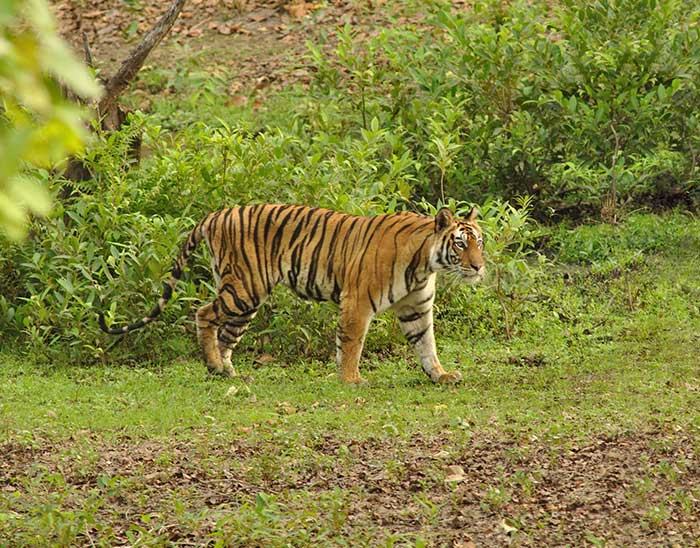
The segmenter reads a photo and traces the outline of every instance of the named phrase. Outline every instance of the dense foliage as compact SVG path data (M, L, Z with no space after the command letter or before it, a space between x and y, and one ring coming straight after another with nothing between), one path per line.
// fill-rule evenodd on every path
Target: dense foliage
M700 8L694 2L642 0L601 1L591 2L516 2L510 5L490 1L456 13L444 8L435 10L425 29L397 27L382 32L367 44L354 43L349 27L342 32L337 59L329 59L314 49L319 75L311 96L327 108L341 109L343 121L365 126L373 116L409 149L416 191L434 198L444 192L459 199L478 200L486 193L503 196L534 195L540 215L559 212L578 214L624 203L648 204L656 200L667 202L692 193L697 201L698 182L697 159L700 130L695 110L700 100ZM309 118L323 129L322 117L314 116L309 98ZM333 97L332 108L325 102Z
M508 339L517 333L517 318L528 305L527 291L543 262L527 259L539 237L528 214L532 211L542 219L553 213L616 219L625 206L697 200L698 178L696 159L700 130L693 109L700 99L699 7L684 1L623 0L619 2L514 3L488 2L458 13L436 3L418 25L395 25L366 41L356 41L350 28L341 29L332 56L320 45L308 44L314 76L309 89L293 88L270 99L262 111L244 111L225 105L224 83L211 74L207 81L191 66L146 71L143 81L157 89L166 80L184 100L154 101L152 114L135 113L128 129L101 139L86 154L95 178L79 188L72 200L56 207L49 219L34 222L28 243L3 247L0 257L0 330L3 336L78 360L106 359L109 340L98 330L94 312L102 307L115 322L139 317L153 304L183 236L206 211L231 204L280 201L320 205L352 213L373 213L408 208L425 211L448 196L457 210L469 203L481 204L493 277L487 288L451 288L440 297L448 307L466 311L478 297L483 320L475 329ZM270 351L329 355L334 307L300 302L281 290L262 311L253 333L243 341ZM133 336L109 357L132 359L194 351L191 317L195 303L213 294L205 256L199 255L160 322ZM401 339L391 317L381 317L370 332L369 349ZM135 132L142 132L148 154L138 166L129 166L128 144ZM584 239L579 247L561 246L564 256L575 262L603 252Z

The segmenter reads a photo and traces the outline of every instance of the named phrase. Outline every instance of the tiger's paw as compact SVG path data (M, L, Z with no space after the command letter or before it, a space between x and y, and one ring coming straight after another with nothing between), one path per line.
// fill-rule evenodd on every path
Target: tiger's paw
M233 367L225 364L220 366L213 366L208 364L207 366L208 370L211 375L227 377L228 378L236 377L237 373Z
M341 381L345 384L351 386L356 386L354 387L362 386L368 384L368 381L363 378L359 376L355 377L349 378L341 378Z
M226 377L232 378L235 377L239 377L233 366L230 357L222 359L222 370L221 374Z
M238 377L238 373L235 370L232 365L224 365L224 368L222 374L223 376L231 378Z
M455 384L461 382L462 378L462 374L458 371L452 371L450 372L446 372L442 374L438 377L437 382L441 384Z

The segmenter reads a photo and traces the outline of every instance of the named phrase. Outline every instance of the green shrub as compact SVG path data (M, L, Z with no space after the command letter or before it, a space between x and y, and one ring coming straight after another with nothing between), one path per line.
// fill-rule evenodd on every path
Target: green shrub
M416 193L434 200L443 194L466 201L480 201L485 194L509 198L524 194L534 196L537 213L588 214L607 204L615 213L621 204L675 201L698 190L697 152L700 135L693 105L699 100L700 43L699 36L700 8L691 3L674 0L601 0L587 3L482 2L465 11L453 11L450 5L436 8L425 28L395 27L364 43L354 42L349 28L340 32L335 61L324 57L317 48L311 52L318 71L311 92L320 103L332 101L343 130L362 127L370 117L377 117L380 125L401 138L415 159ZM448 165L440 162L450 148ZM441 146L445 154L435 154Z
M117 352L106 351L120 340L103 335L96 322L96 311L103 310L110 321L122 323L141 317L155 302L181 243L192 226L209 211L238 203L281 202L313 203L349 212L369 214L406 207L402 191L411 162L397 150L391 134L379 128L374 118L356 139L346 139L329 148L315 141L305 145L294 137L272 130L258 134L198 124L169 139L147 119L137 116L129 128L101 140L87 158L94 178L77 186L73 199L56 208L48 219L34 221L30 238L22 244L4 245L0 265L0 328L4 337L18 337L37 353L77 361L171 358L186 348L196 353L192 320L197 304L214 296L206 252L196 253L189 273L181 281L161 321L130 336ZM334 306L304 302L281 289L265 304L244 346L254 344L261 350L284 356L327 356L332 354L333 328L337 312ZM368 341L368 349L382 349L402 339L392 317L377 318ZM513 214L500 217L492 213L508 204L493 203L485 205L485 224L493 235L491 246L507 234L511 243L519 227L503 231ZM152 152L141 164L127 171L124 167L130 137L135 130L144 130L144 144ZM497 264L506 264L506 247L498 251ZM518 261L523 250L512 249ZM184 336L191 342L188 347L179 340ZM58 178L54 183L58 189L64 182Z
M444 280L439 292L442 298L448 301L447 307L453 312L441 312L437 315L452 317L457 323L470 325L470 332L479 331L490 336L504 336L509 340L514 337L516 324L528 299L532 294L537 280L542 274L542 268L546 261L545 257L535 251L535 243L541 232L530 217L531 198L521 196L514 205L500 200L489 200L480 207L480 216L478 220L484 235L484 253L487 263L487 278L482 285L467 287ZM450 205L459 215L466 216L473 205L451 200ZM430 214L435 214L436 208L424 202L421 207ZM467 316L463 311L470 311Z
M21 244L3 244L0 262L0 330L5 338L19 337L36 352L81 361L112 358L105 350L117 340L104 336L96 322L96 311L104 309L110 321L125 322L142 316L155 302L181 243L192 226L209 211L236 204L268 202L312 203L354 213L373 213L395 209L403 199L399 193L409 161L395 150L390 136L373 122L355 139L340 140L331 147L322 139L304 144L298 137L273 129L256 133L243 129L231 129L221 121L215 128L198 123L172 136L140 114L135 116L127 129L97 139L86 158L94 179L76 185L73 199L57 206L47 220L35 219L29 239ZM334 334L328 328L337 314L332 306L304 303L282 290L263 307L249 341L257 341L262 350L289 355L328 355ZM179 285L162 321L129 337L129 345L120 345L119 360L173 356L183 348L179 337L194 338L191 320L197 303L213 298L213 290L206 252L196 254L191 271ZM150 152L140 165L125 169L129 141L135 132L144 131L144 145ZM391 326L381 319L379 332L386 334ZM66 183L59 178L52 182L57 188Z
M25 236L26 224L29 213L45 215L51 207L40 175L33 169L27 169L27 165L41 168L55 165L69 155L82 149L84 136L84 114L77 106L66 100L58 84L59 79L66 92L79 95L85 99L96 99L101 91L94 78L76 58L57 32L57 25L45 0L27 0L23 2L10 1L0 4L0 152L0 238L19 240Z
M692 224L686 215L680 212L674 212L663 216L657 216L637 214L630 215L624 222L617 226L607 225L583 225L576 227L561 225L548 230L551 237L548 243L549 252L555 257L558 262L574 264L592 264L633 254L645 255L659 253L675 256L694 252L700 242L700 237L692 228Z

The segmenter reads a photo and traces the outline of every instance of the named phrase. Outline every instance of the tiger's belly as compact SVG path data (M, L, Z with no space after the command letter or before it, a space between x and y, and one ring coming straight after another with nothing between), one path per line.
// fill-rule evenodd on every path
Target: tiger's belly
M355 298L365 301L371 308L373 314L379 314L393 307L404 300L409 296L419 302L433 299L435 288L435 273L424 278L412 280L413 284L407 284L403 274L391 277L386 280L372 279L360 284L364 289L357 292L352 292ZM340 305L342 287L334 275L326 270L320 270L320 266L312 266L302 265L297 268L289 267L281 278L280 282L290 288L295 294L304 299L319 301L331 301Z
M297 269L293 268L289 268L284 276L282 276L281 283L290 288L295 294L304 299L319 301L330 301L340 304L340 294L342 289L333 277L329 278L323 273L319 272L318 268L308 267L301 267Z

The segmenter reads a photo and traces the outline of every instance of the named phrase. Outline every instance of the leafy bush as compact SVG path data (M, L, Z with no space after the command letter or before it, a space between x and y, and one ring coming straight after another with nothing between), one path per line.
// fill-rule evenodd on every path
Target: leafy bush
M700 246L700 237L693 229L687 215L680 212L675 212L662 216L653 216L637 214L630 215L620 226L583 225L576 227L561 225L550 229L549 251L558 262L572 264L589 264L601 262L617 257L626 256L631 253L644 255L658 253L676 256L693 252Z
M700 8L694 4L675 0L600 0L595 2L525 3L484 2L458 13L449 6L437 7L424 28L396 27L363 44L354 42L349 28L342 31L334 62L312 48L312 57L318 70L312 92L319 102L333 101L340 117L362 127L371 116L403 140L415 159L417 193L435 199L443 194L472 202L487 194L508 198L520 195L533 195L537 212L584 214L608 205L613 215L621 204L636 203L673 202L698 190L697 149L700 135L693 105L699 100L700 52Z
M145 118L137 115L128 129L112 134L91 151L87 159L95 178L78 186L74 200L56 208L47 220L35 220L30 239L22 244L5 246L0 263L0 284L5 288L0 298L0 326L4 335L23 338L35 351L63 356L75 361L113 359L105 350L116 341L100 333L95 313L102 308L111 321L126 322L142 316L157 298L177 252L189 229L209 211L234 204L276 201L310 203L356 213L374 213L406 206L400 190L408 162L396 153L389 133L378 128L375 120L355 139L347 139L328 148L318 140L305 144L293 137L274 130L256 134L221 126L213 128L198 124L169 139ZM337 312L334 306L301 302L288 292L279 291L263 308L244 345L255 342L262 350L283 355L329 355ZM193 341L192 319L197 303L211 299L214 293L206 253L199 253L163 315L164 321L129 336L129 345L120 345L119 360L170 357L182 351L181 335ZM151 149L150 157L127 172L123 168L131 132L144 129L145 146ZM390 317L375 320L367 348L382 348L401 337ZM486 205L486 223L496 244L505 233L511 243L519 227L507 232L503 230L511 216L493 216L493 212L507 204ZM495 261L507 264L505 247L500 248ZM189 352L197 351L190 343Z
M355 140L340 141L330 148L322 139L305 145L294 136L273 130L257 133L221 125L212 128L199 123L172 137L141 115L135 115L129 127L100 140L85 158L95 178L77 186L74 200L56 208L48 219L34 221L30 239L19 245L3 245L0 262L0 329L5 337L15 336L27 340L36 351L54 353L76 361L107 359L105 348L114 341L98 331L95 313L104 306L109 319L122 322L139 317L155 302L184 236L198 220L211 210L240 203L275 202L313 203L355 213L370 213L393 209L401 199L396 190L403 180L406 161L392 152L390 137L374 123ZM327 354L332 335L327 327L335 318L333 307L316 304L300 305L297 298L281 291L262 310L256 325L263 350L300 354ZM165 309L163 322L130 336L128 348L120 349L120 360L172 355L182 348L176 336L183 332L191 339L194 305L214 295L205 253L197 255L190 274L179 284L171 304ZM123 169L129 142L134 131L144 131L145 146L152 150L149 158L129 171ZM52 183L58 188L66 182L57 180ZM285 331L286 337L269 336Z
M514 205L506 201L490 200L479 207L480 213L479 222L484 234L484 254L487 261L487 278L483 284L471 287L456 285L445 279L446 284L440 284L439 293L442 299L446 299L452 312L444 312L437 315L453 317L459 324L469 324L472 331L477 330L492 336L504 336L509 340L514 337L516 323L526 302L532 295L536 282L542 273L545 257L535 251L535 244L541 232L530 217L531 199L523 196ZM449 206L462 216L466 216L471 209L471 204L450 200ZM472 316L478 308L483 308L477 316L476 324L480 317L490 318L490 324L476 325ZM424 201L422 208L433 216L437 209Z
M481 223L484 227L489 243L487 250L491 271L493 291L502 311L505 334L509 341L513 336L513 326L522 305L531 290L544 262L544 256L537 254L534 250L535 240L538 236L538 231L532 224L530 217L531 202L530 198L519 198L516 207L507 202L489 202L484 207L484 218Z

